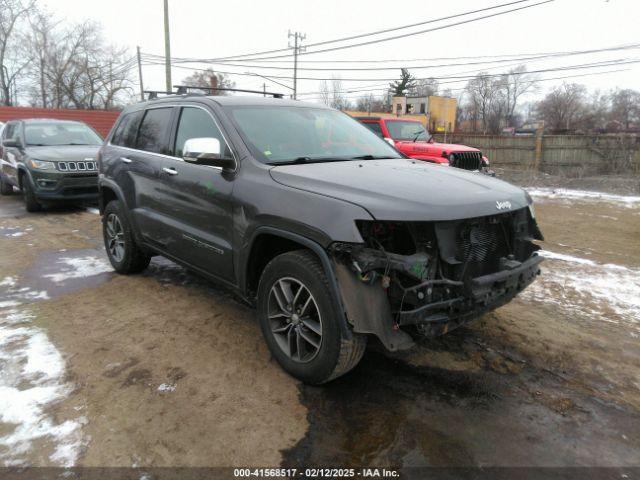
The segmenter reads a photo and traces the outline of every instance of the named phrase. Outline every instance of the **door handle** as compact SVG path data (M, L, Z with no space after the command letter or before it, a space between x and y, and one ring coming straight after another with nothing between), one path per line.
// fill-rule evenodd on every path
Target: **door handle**
M166 167L162 169L163 171L164 172L170 175L177 175L178 173L178 171L173 168L168 168Z
M128 163L132 163L132 160L126 157L120 157L120 160L125 163L130 164Z

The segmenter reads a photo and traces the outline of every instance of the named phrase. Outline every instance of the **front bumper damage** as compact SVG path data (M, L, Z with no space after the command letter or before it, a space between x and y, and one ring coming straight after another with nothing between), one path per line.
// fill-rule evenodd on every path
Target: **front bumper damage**
M527 208L522 211L471 220L425 224L394 224L394 232L389 235L390 225L381 236L382 226L363 232L366 244L334 244L330 249L346 315L355 333L375 334L387 349L393 351L411 348L416 337L436 337L475 319L509 302L539 275L542 258L535 253L538 248L531 240L543 238ZM379 235L371 241L372 232Z

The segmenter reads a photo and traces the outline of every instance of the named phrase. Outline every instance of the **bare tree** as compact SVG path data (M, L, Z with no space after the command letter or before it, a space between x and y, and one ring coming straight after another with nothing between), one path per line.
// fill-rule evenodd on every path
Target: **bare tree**
M323 104L327 106L331 106L331 93L328 84L326 80L324 80L320 83L319 90L320 94L320 98Z
M344 93L343 85L342 80L338 77L334 76L331 82L331 89L330 93L331 97L330 106L337 109L341 110L345 110L350 107L350 103Z
M514 126L514 117L517 106L522 97L528 94L538 92L538 76L534 74L528 74L525 65L521 65L512 69L507 73L501 76L499 86L502 91L502 99L504 103L504 108L505 122L507 126Z
M369 93L357 99L356 105L356 110L370 113L373 112L382 112L385 108L384 99L377 97L371 93Z
M414 87L410 90L409 94L413 96L422 97L427 97L435 95L438 93L439 85L437 80L433 78L423 79L417 80Z
M487 132L491 123L495 123L491 118L499 104L498 104L500 92L499 82L497 82L485 72L481 72L467 83L465 90L469 100L469 111L475 130L477 125L477 120L481 121L483 134Z
M584 110L585 105L586 89L583 85L562 83L562 85L554 88L539 102L537 107L539 115L545 122L545 125L552 130L559 132L575 129L577 121Z
M235 88L235 83L225 74L216 72L210 68L206 70L196 72L182 80L183 85L195 87L224 88ZM214 91L210 93L213 95L226 95L229 93L223 90L221 91Z
M610 115L612 120L620 122L624 127L625 130L629 130L632 123L640 123L640 92L629 89L616 89L610 94L611 104L611 110Z
M24 55L22 50L23 42L20 41L21 32L19 30L20 24L27 19L28 13L34 9L35 0L0 0L0 104L9 105L13 104L11 90L20 75L29 63L29 59Z
M106 109L113 108L128 100L133 93L130 78L134 63L132 59L126 60L127 53L126 49L106 44L99 25L90 21L64 26L52 19L51 15L43 11L36 11L31 15L28 42L32 60L29 70L30 83L28 89L31 104L51 108L63 108Z

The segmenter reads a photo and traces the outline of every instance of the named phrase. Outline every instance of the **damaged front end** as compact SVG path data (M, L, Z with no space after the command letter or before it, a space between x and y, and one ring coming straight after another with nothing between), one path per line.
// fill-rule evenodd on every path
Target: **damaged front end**
M432 337L443 334L508 302L532 282L540 272L541 257L535 253L539 248L532 240L543 240L529 207L520 210L483 217L452 221L430 222L393 222L359 221L358 225L364 244L334 243L330 248L347 316L355 332L375 334L388 350L400 350L412 347L414 336Z

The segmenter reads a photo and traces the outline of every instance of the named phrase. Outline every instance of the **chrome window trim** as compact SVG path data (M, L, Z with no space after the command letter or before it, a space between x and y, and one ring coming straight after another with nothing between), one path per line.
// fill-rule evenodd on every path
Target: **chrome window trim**
M234 160L236 167L232 172L237 173L239 166L239 162L233 149L227 139L222 129L216 119L208 109L202 106L190 104L181 104L162 105L154 106L142 109L146 114L146 110L165 108L198 108L203 110L210 116L221 135ZM187 162L182 158L154 152L116 145L111 144L111 138L108 139L107 146L124 149L129 151L153 155L172 160L201 167L211 168L212 169L222 171L222 167L211 166L207 165L198 165L194 163ZM180 119L179 117L177 126L179 129L179 123ZM134 113L140 110L138 110L128 113ZM177 135L177 127L176 129L176 137Z
M154 110L160 108L198 108L205 111L209 115L220 132L220 134L231 154L236 165L236 168L231 172L237 173L240 163L228 140L218 122L208 109L202 106L189 104L186 105L176 104L170 105L159 105L130 112L127 115L138 112L142 110L145 114L147 110ZM215 167L211 165L200 165L193 163L187 162L182 158L171 155L166 155L162 153L150 152L146 150L140 150L136 148L125 147L121 145L115 145L111 143L111 136L106 146L117 148L122 148L131 152L144 153L148 155L154 155L158 157L165 158L176 161L198 166L222 171L222 167ZM178 127L180 127L180 119L178 116ZM176 128L176 137L179 131ZM144 113L142 118L144 119Z
M235 169L233 170L234 174L238 170L239 164L237 157L230 144L224 134L223 130L220 125L210 111L206 108L198 105L186 104L181 104L179 108L198 108L206 112L213 121L214 124L220 133L224 141L226 146L230 151L235 163ZM198 165L194 163L187 162L183 159L179 157L170 157L184 162L199 166L212 168L218 170L222 170L222 167L209 166L205 165ZM177 132L180 125L180 117L178 120L176 131L176 138L177 136Z

